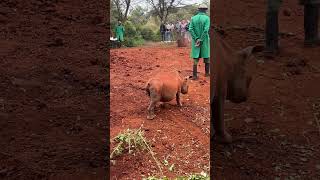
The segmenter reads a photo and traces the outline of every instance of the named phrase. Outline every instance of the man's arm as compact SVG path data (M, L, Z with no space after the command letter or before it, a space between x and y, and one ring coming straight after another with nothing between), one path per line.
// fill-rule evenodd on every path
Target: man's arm
M204 26L204 30L201 35L200 37L200 41L202 41L206 38L207 38L210 26L210 21L209 17L207 18L206 18Z
M196 34L194 30L195 26L194 28L194 21L192 17L190 24L189 22L189 31L192 37L192 39L194 39L195 41L200 38L196 35Z

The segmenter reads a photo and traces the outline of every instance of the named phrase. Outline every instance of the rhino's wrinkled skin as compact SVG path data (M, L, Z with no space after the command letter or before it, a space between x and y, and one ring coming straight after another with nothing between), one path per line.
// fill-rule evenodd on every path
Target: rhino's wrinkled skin
M176 101L179 106L182 106L181 99L181 93L183 94L187 94L188 92L188 81L189 77L182 78L178 72L162 72L160 73L159 73L148 81L145 89L146 89L147 94L150 98L150 104L148 108L148 114L147 119L155 119L153 118L157 115L154 114L154 109L157 103L160 102L168 102L176 98Z

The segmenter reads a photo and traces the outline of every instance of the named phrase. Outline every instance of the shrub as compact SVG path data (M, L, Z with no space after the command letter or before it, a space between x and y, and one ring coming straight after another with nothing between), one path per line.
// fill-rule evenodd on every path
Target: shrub
M161 40L161 34L159 29L156 33L154 33L152 40L156 42L162 41Z
M140 46L144 44L144 40L140 35L139 37L131 38L129 38L125 39L124 44L125 46L129 47L133 47Z
M147 27L145 27L141 30L141 34L143 38L144 39L149 41L153 40L154 36L155 33L152 31L153 30Z
M133 47L140 46L144 44L144 41L139 31L136 30L140 28L138 27L136 28L132 22L128 21L124 24L125 31L124 38L124 45L128 47Z

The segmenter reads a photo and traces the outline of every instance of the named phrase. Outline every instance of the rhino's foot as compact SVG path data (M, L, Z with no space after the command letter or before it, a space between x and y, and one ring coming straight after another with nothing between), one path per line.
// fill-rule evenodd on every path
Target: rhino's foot
M165 108L166 106L166 104L162 102L161 101L159 105L161 109L162 108Z
M215 134L215 140L217 143L224 144L228 144L232 143L232 137L229 133L225 132L223 133L225 134Z
M192 76L192 78L190 79L194 80L198 80L198 77L196 76Z
M152 115L148 115L147 118L149 120L151 120L155 118L157 116L154 114L150 114Z

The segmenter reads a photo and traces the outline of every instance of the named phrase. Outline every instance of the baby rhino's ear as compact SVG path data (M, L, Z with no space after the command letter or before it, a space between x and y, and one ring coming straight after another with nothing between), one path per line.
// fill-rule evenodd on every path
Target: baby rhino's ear
M242 62L244 62L249 58L252 53L254 47L252 46L250 46L237 52L238 55L240 56L241 60L245 60Z
M249 59L250 55L258 52L262 52L264 50L264 46L260 45L256 45L254 46L249 46L237 52L237 53L241 58L242 59L245 61L248 59Z

